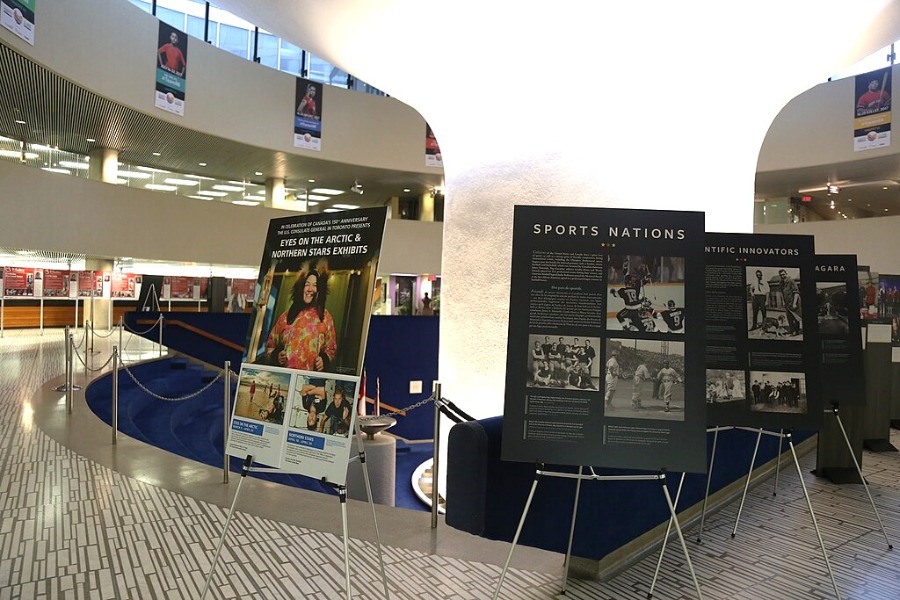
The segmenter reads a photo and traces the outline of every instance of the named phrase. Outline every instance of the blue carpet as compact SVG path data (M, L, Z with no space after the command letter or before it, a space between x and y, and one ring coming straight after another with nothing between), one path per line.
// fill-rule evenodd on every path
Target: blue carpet
M119 373L119 431L133 438L184 457L216 467L221 467L223 454L224 382L220 380L202 393L184 401L170 401L157 399L140 388L125 371ZM186 397L205 387L216 375L179 357L129 366L130 373L153 394L169 398ZM397 453L396 506L416 510L429 510L413 493L410 483L413 471L432 455L432 443L408 444L398 440ZM107 424L111 424L111 375L107 374L91 383L85 391L86 401L93 412ZM299 475L260 473L251 472L251 476L291 486L334 495L334 490L315 479ZM231 457L230 470L239 473L244 459Z

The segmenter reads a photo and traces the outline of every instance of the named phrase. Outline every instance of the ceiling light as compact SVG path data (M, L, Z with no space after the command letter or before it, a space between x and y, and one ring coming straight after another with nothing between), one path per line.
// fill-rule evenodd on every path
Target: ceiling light
M0 157L4 157L20 159L22 158L22 154L20 151L6 150L0 150ZM35 159L39 157L37 153L26 152L23 157L27 160Z
M185 174L184 177L200 180L204 180L213 181L216 179L210 177L202 176L191 174Z
M244 199L249 200L254 200L263 201L266 199L265 196L255 195L246 195L245 194Z
M188 186L195 186L199 185L199 181L191 179L169 178L165 178L165 183L177 185Z
M202 167L206 167L207 165L207 163L205 162L199 162L198 165Z
M17 255L28 256L32 256L37 254L37 252L36 251L28 250L17 250L16 253Z
M351 210L359 208L360 207L356 205L344 204L334 204L333 207L339 209Z
M201 195L215 197L223 197L228 195L228 192L216 191L210 191L202 190L197 192L198 195Z
M42 167L42 170L55 173L71 175L71 171L67 169L59 168L46 167Z
M212 198L207 196L194 195L190 195L187 197L195 199L208 201L212 200Z
M169 171L150 167L142 166L137 166L136 169L142 171L153 173L165 173L163 174L172 173ZM119 164L122 165L121 161Z
M308 179L308 183L315 183L316 180L314 179Z
M212 185L212 189L216 190L232 192L239 192L244 190L243 186L228 185L222 184Z
M149 183L144 186L146 189L158 191L176 191L178 186L172 185L157 184Z
M353 185L350 189L350 192L353 193L360 195L364 194L364 191L362 185L357 181L355 181Z
M306 194L305 197L307 200L311 200L326 201L331 199L331 197L330 196L314 194Z
M79 162L62 160L58 162L61 167L66 167L71 169L80 170L89 170L89 164L85 162Z
M403 192L406 193L408 193L412 190L409 188L403 188Z
M41 144L30 144L29 146L33 149L44 151L58 150L58 148L54 148L50 146Z
M244 206L258 206L260 202L256 202L244 200L234 200L236 201L232 201L232 204Z
M326 188L316 188L311 190L312 192L320 194L333 195L339 195L345 192L342 190L338 190Z
M151 175L150 174L132 171L123 170L119 170L116 175L120 178L135 179L150 179Z
M342 212L338 209L332 208L328 208L326 209L325 209L321 212L329 213Z
M96 142L96 139L92 138L86 138L85 142L92 143Z
M316 206L320 203L316 201L308 201L307 204L311 206Z
M161 153L157 152L153 152L152 155L157 157L161 156Z
M21 124L22 125L26 124L26 121L17 119L17 120L13 121L17 124Z
M831 209L835 209L835 202L832 200L830 203L830 207Z
M262 176L263 174L262 172L256 171L255 174L257 176Z

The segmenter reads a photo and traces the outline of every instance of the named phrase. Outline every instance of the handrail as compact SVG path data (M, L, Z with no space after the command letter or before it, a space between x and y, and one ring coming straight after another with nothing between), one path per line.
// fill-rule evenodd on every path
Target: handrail
M170 318L165 321L165 326L178 326L200 336L235 350L243 352L244 348L240 345L210 333L204 330L180 320ZM140 320L136 320L136 325L150 325L155 324L157 320Z

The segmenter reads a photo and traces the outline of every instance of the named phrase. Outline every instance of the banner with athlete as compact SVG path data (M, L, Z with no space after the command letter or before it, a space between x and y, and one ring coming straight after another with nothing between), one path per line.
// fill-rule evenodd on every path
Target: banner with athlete
M156 55L155 106L160 109L182 116L184 115L186 92L186 70L188 50L188 35L160 20L159 25Z
M35 8L36 0L0 0L0 24L28 43L34 46L35 12Z
M703 401L703 266L704 218L702 213L636 210L519 206L515 208L505 406L502 455L504 460L641 469L704 472L706 468L705 405Z
M890 146L891 126L892 117L891 112L892 66L886 68L855 76L854 114L854 151L859 151Z
M242 458L252 454L254 461L343 486L352 447L359 383L387 209L382 208L289 217L271 220L259 273L227 445L228 454Z
M324 101L323 94L323 87L321 83L297 77L295 92L294 139L293 146L309 150L321 151L322 135L322 114Z
M819 429L823 416L820 369L821 351L816 318L816 288L814 242L812 236L728 234L711 233L706 235L706 383L707 419L710 426L738 426L781 429Z

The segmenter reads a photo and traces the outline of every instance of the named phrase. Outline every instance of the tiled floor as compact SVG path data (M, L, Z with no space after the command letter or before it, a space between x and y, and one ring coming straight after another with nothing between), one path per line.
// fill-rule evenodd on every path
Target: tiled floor
M145 598L198 599L239 478L223 485L221 472L121 437L113 447L110 429L98 421L77 397L73 414L67 416L57 387L64 371L63 333L7 330L0 342L0 599ZM248 479L242 486L237 517L232 524L208 598L344 598L340 510L335 498ZM751 490L735 540L730 538L737 507L732 505L707 518L702 547L690 541L691 558L705 599L815 599L835 597L792 461L784 465L776 498L769 483ZM509 545L470 537L443 526L431 531L429 514L378 507L378 518L391 592L396 599L491 598ZM815 455L801 457L801 467L843 599L900 599L900 550L888 551L862 485L837 486L811 476ZM507 599L555 598L560 586L562 556L520 547L499 597ZM369 507L350 501L353 598L383 598ZM900 454L865 454L863 467L891 541L900 545ZM654 554L608 583L569 580L567 597L579 600L615 600L646 598L657 559ZM653 598L697 598L675 538L668 548ZM126 343L125 360L156 354L150 344L134 338ZM106 361L115 336L94 342L98 353L88 362L98 367ZM84 369L79 369L75 383L84 385Z

